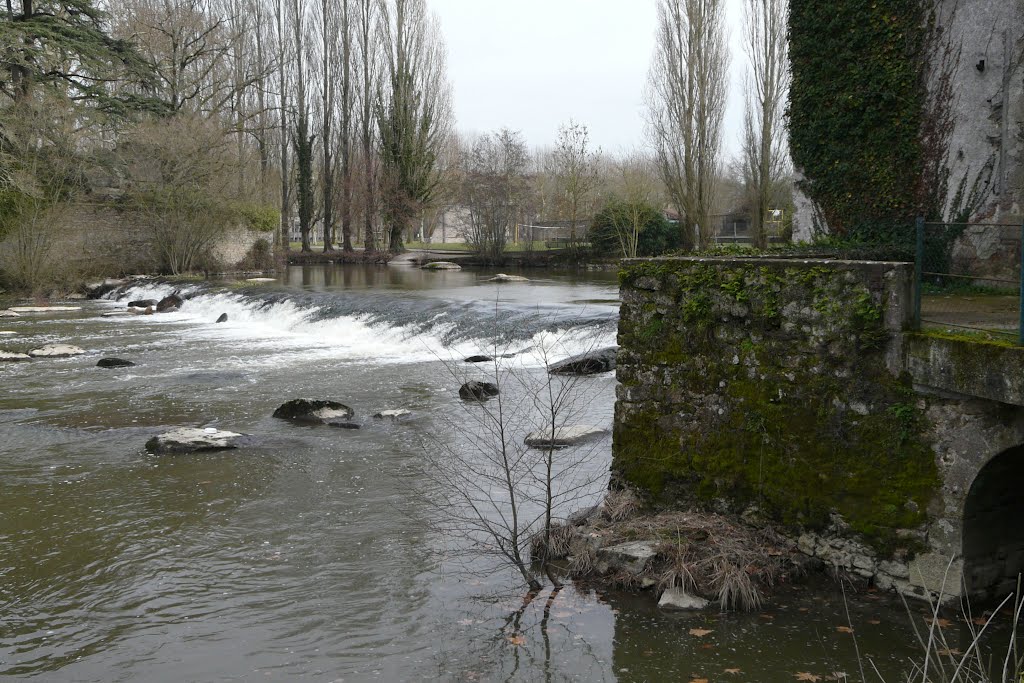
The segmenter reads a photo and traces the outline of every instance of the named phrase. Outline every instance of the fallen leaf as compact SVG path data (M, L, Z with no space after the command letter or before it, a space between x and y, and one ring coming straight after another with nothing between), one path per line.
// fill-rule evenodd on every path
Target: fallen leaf
M854 633L854 629L848 626L837 626L835 630L839 633L851 634Z
M989 620L985 617L977 617L972 620L972 624L980 626L986 626Z
M515 646L525 646L526 642L526 638L522 635L516 634L517 635L508 636L507 639L509 643Z
M742 670L738 668L726 668L728 669L724 669L724 673L734 675L738 675L742 673Z
M709 643L705 643L700 646L702 650L711 650L715 648L715 645Z
M772 614L765 613L759 615L761 619L770 620L772 620L776 617Z
M697 679L693 679L689 682L691 683L709 683L708 679L704 678L701 678Z
M797 609L799 612L803 612L805 613L810 611L811 610L807 607L801 607Z
M689 631L689 635L699 637L703 637L713 632L712 630L696 628L691 628Z
M871 625L879 625L883 622L877 619L872 619L867 622Z
M954 648L952 649L947 648L936 651L939 656L959 656L963 654L960 650Z
M937 619L927 618L926 617L925 621L929 626L936 625L940 628L946 628L952 626L952 622L949 620L941 617Z
M816 683L821 680L821 676L816 675L808 672L799 672L795 674L796 681L807 681L811 683Z

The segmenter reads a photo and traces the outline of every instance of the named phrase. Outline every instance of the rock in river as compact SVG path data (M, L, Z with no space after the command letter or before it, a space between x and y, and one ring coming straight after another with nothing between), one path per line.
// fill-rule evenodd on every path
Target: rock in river
M69 312L82 310L81 306L25 306L21 307L13 307L8 310L16 314L29 313Z
M373 417L377 419L396 419L413 414L408 409L393 409L391 410L386 410L376 413Z
M467 358L465 360L466 363L479 363L490 362L494 360L491 356L483 355L475 355Z
M462 267L455 263L443 261L438 261L426 264L422 266L422 269L437 271L444 271L449 270L453 271L462 270Z
M20 317L19 313L9 310L0 310L0 318L11 318Z
M171 294L158 302L156 306L156 312L168 312L180 309L183 303L183 299L176 294Z
M132 367L136 365L134 362L117 358L103 358L98 361L96 366L102 368L113 368Z
M528 278L521 276L500 273L487 280L489 282L505 283L522 282L529 282Z
M701 610L705 609L710 605L709 601L701 597L689 595L682 588L674 587L664 591L659 601L658 606L662 608L688 610Z
M559 374L590 375L614 371L616 367L617 347L611 347L572 357L554 364L550 368L550 373Z
M226 323L228 320L228 313L224 313L220 315L216 321L216 323Z
M324 424L343 427L349 424L348 420L354 416L354 410L347 406L338 402L322 400L294 399L280 406L274 413L272 417L310 424Z
M500 392L498 387L494 383L475 381L470 381L462 386L459 391L459 397L465 400L470 400L474 399L482 401L498 395Z
M598 437L607 433L606 429L590 426L563 426L553 429L546 429L537 431L527 436L524 443L528 446L538 448L566 448Z
M49 357L51 358L77 356L87 352L79 347L65 344L51 344L28 352L33 357Z
M129 302L128 305L129 308L143 308L143 309L157 306L158 301L151 299L147 299L143 300L134 300Z
M0 362L12 362L27 361L31 360L31 356L27 354L0 350Z
M157 455L170 454L183 454L199 452L227 450L238 448L238 442L244 435L232 432L210 428L178 428L151 438L145 445L147 452Z

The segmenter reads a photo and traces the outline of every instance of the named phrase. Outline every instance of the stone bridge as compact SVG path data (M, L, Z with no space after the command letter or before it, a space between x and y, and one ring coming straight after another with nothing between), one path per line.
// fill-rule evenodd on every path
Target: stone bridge
M911 329L912 266L908 264L819 260L681 258L628 260L623 271L613 475L616 481L637 487L656 505L704 507L743 514L750 522L769 521L789 531L803 550L885 588L953 600L965 592L984 601L1013 591L1024 559L1024 349L980 339Z

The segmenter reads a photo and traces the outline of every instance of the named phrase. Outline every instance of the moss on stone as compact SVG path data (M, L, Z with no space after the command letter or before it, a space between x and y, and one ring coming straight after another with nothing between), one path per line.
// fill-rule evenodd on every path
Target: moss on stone
M627 291L640 280L657 283L657 296L674 303L655 319L643 311L644 290L629 291L620 321L620 343L636 360L619 375L627 389L651 381L645 369L661 367L659 389L671 400L621 402L617 409L613 468L618 476L649 494L651 502L661 506L725 505L736 510L755 504L783 526L822 528L836 511L875 548L884 553L895 547L900 529L916 528L925 522L926 509L939 484L934 455L925 437L926 424L907 379L894 377L886 370L883 296L841 268L731 261L720 264L691 260L631 262L621 277Z

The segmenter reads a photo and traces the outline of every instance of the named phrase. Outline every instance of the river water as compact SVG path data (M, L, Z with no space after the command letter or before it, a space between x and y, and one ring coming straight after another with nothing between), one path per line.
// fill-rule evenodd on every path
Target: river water
M388 267L292 267L275 282L177 285L189 298L179 313L108 318L130 299L159 298L175 289L167 284L139 284L112 301L82 302L82 311L0 320L0 349L25 350L58 340L86 348L85 357L0 365L0 678L62 681L661 680L791 681L800 674L860 681L859 665L875 665L887 680L900 680L915 652L910 624L922 615L878 594L852 591L845 601L835 585L782 587L760 614L672 614L659 611L651 595L629 595L576 586L526 599L514 576L427 524L429 501L410 494L408 475L431 448L466 449L467 408L456 395L460 381L493 375L494 365L470 366L461 361L475 353L508 353L517 378L544 381L543 360L615 343L618 292L615 273L543 273L529 283L495 285L484 272L425 272L396 264ZM172 457L150 457L142 446L152 435L176 426L216 426L251 436L237 451ZM297 426L270 417L277 405L298 397L334 399L354 407L359 431ZM579 420L611 428L615 377L587 377ZM610 438L593 443L585 467L591 486L573 502L596 501L607 482ZM134 360L138 366L114 371L93 367L105 355ZM370 415L391 408L413 412L399 421L373 420ZM512 387L507 401L525 403L531 396ZM965 628L954 626L954 645L964 646Z

